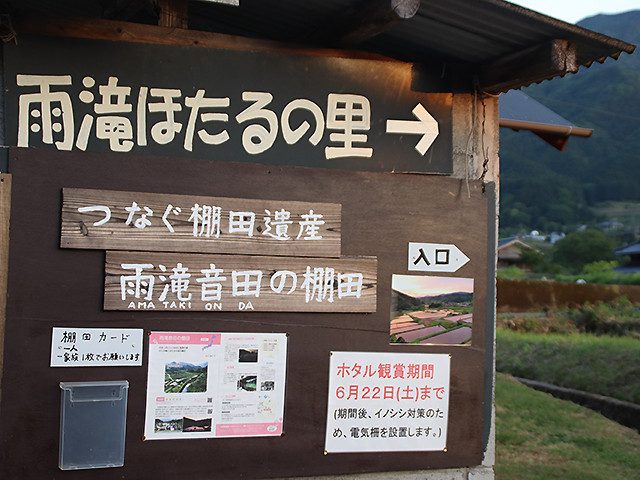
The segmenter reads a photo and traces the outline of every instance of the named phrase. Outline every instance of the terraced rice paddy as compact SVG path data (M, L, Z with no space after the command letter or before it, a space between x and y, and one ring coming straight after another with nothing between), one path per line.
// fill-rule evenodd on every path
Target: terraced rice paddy
M395 335L396 338L401 338L407 343L430 344L462 344L470 341L472 333L472 314L456 315L454 310L428 310L426 311L418 311L405 314L391 320L390 327L390 335ZM431 325L435 322L439 322L439 325ZM461 326L459 322L466 324Z

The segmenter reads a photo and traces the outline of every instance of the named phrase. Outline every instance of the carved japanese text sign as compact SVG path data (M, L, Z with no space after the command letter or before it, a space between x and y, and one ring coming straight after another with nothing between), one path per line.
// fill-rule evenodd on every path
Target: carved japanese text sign
M234 253L272 255L340 257L340 229L341 205L335 204L288 201L275 201L210 197L64 188L63 193L61 247L70 248L163 251L207 253Z
M433 81L421 81L415 69L408 63L273 52L236 51L187 46L21 35L19 44L4 44L7 143L23 147L53 148L64 151L114 152L144 155L199 158L243 162L373 171L452 173L452 93L426 93L442 91ZM440 78L441 66L434 67L427 78Z
M174 253L125 252L108 251L106 258L106 271L104 305L105 310L222 311L376 312L377 259L372 257L347 257L339 259L319 258L301 258L231 255L205 255Z

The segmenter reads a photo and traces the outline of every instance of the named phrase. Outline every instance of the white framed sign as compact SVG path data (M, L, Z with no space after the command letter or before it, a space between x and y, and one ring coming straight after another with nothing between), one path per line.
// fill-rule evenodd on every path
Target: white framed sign
M143 329L124 329L72 328L53 327L50 366L57 367L88 366L92 367L101 366L142 366L142 347Z
M415 451L446 451L447 429L449 412L450 354L440 354L366 352L331 352L328 407L325 446L325 453Z
M471 260L455 245L450 244L416 243L410 242L408 248L408 270L413 271L436 272L455 272Z

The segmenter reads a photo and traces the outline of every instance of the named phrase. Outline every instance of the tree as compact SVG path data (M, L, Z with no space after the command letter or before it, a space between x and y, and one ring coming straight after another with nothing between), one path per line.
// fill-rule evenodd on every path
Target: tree
M585 265L597 261L610 261L615 259L611 249L616 248L616 243L614 239L605 236L601 231L590 229L587 230L574 232L559 240L554 244L553 255L554 262L563 266L573 273L579 273Z
M520 259L519 262L527 267L533 271L537 271L538 267L543 264L544 260L544 253L534 247L528 248L518 245L521 251Z

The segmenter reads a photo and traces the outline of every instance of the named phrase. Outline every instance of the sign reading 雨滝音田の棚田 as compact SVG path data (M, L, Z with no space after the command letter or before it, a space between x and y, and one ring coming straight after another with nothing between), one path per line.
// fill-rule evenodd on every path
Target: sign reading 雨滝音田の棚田
M108 251L106 256L104 310L221 311L330 312L354 312L365 313L376 312L377 262L376 257L316 258L168 253Z

